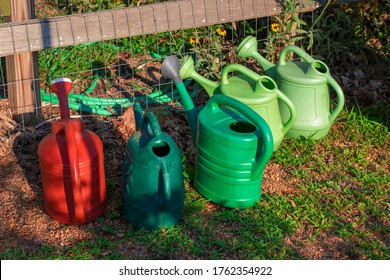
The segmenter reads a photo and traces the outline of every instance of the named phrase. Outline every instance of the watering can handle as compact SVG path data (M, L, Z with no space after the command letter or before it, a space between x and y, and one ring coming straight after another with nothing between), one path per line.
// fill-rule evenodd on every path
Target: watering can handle
M345 100L343 92L341 88L337 82L329 75L327 78L328 83L335 91L337 96L338 102L335 109L331 113L329 117L329 119L330 123L333 123L336 118L339 114L344 106Z
M284 136L290 128L294 123L297 117L296 110L295 106L287 96L278 89L276 90L277 96L278 100L279 99L286 104L290 112L290 117L287 121L287 122L283 124L283 127L282 132Z
M260 75L246 67L242 65L238 64L230 64L223 68L221 75L221 84L228 84L229 82L228 75L230 72L237 71L241 73L255 81L258 81L261 77Z
M169 206L171 199L171 195L172 189L171 191L170 177L169 173L167 169L166 163L164 160L161 169L163 170L161 170L163 181L163 191L164 195L163 202L161 206L163 208L165 208Z
M296 54L304 60L309 63L313 62L314 60L314 58L312 57L302 49L294 45L292 45L285 47L281 52L279 57L279 61L278 64L280 65L284 65L287 63L286 60L286 56L288 52L292 52Z
M161 130L159 122L155 114L151 112L148 112L145 116L146 122L147 120L148 124L152 131L153 135L157 135L156 136L161 134Z
M219 108L218 104L225 105L232 108L236 110L243 115L255 125L259 130L262 137L264 147L263 154L257 161L254 166L253 169L252 177L256 177L259 176L269 160L271 158L274 146L272 134L270 129L268 125L263 118L259 115L252 109L246 105L235 99L227 96L221 95L214 95L205 106L211 106L211 110L215 110Z
M69 162L69 166L71 181L72 191L74 202L74 214L72 218L76 224L80 224L84 223L86 219L84 210L83 206L83 202L81 188L81 180L80 175L78 155L75 134L74 130L72 126L64 123L65 136L67 143L68 156Z

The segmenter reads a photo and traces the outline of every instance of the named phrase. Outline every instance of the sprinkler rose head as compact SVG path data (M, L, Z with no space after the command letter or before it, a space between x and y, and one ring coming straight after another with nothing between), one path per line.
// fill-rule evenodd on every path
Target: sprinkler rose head
M176 84L177 84L183 81L182 80L180 76L180 69L179 60L176 56L172 55L171 55L164 60L162 64L161 71L163 76L170 79Z
M240 43L236 51L237 55L241 58L245 58L252 57L255 52L256 54L258 44L256 38L252 36L248 36Z

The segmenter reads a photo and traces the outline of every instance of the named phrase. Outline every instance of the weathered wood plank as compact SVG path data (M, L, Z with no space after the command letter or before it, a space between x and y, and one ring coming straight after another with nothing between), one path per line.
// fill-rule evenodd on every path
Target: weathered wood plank
M19 53L6 57L7 86L9 106L14 119L19 122L23 121L27 123L31 121L35 116L40 114L40 106L39 79L37 53ZM34 0L10 0L11 10L11 21L21 21L35 17ZM29 38L30 32L29 34L28 25L21 25L11 31L11 38L17 38L20 36ZM21 41L20 44L24 47L29 42ZM15 39L18 44L20 43Z
M280 12L280 8L277 4L277 0L184 0L180 1L173 1L133 7L117 9L37 20L31 20L20 23L14 23L0 24L0 57L16 53L35 51L51 48L132 36L199 27L248 19L276 15ZM316 3L306 7L305 11L316 9Z

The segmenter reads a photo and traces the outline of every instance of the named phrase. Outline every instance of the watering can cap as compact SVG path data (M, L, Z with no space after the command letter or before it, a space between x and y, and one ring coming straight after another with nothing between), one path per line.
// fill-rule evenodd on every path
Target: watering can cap
M317 61L311 63L303 62L297 62L289 62L286 64L277 68L277 73L280 81L285 81L289 82L293 84L308 85L319 85L326 84L328 79L329 73L326 66L323 68L317 65L323 66L323 63L319 64L318 65Z
M54 85L52 84L63 82L67 82L72 83L72 80L68 78L58 78L54 80L53 80L51 84Z

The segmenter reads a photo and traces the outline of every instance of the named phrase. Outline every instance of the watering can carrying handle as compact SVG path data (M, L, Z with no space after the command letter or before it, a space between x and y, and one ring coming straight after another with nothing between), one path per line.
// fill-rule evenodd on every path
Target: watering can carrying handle
M169 206L171 199L171 194L172 190L171 189L170 179L170 175L167 169L167 166L165 161L164 160L161 169L162 169L161 171L163 179L164 197L162 205L161 203L161 208L165 208Z
M72 218L76 224L80 224L84 223L86 219L84 210L83 205L82 193L81 188L81 182L79 164L77 148L76 139L74 130L72 126L67 124L64 124L65 137L67 142L67 146L69 163L70 174L72 186L72 191L74 202L74 214Z
M286 65L286 56L288 52L292 52L296 54L304 60L309 63L314 61L314 58L312 57L302 49L294 45L292 45L285 47L281 52L279 57L279 61L278 64L281 65Z
M333 123L336 118L339 114L344 106L345 100L343 92L341 88L337 82L329 75L327 78L328 84L334 89L337 96L338 102L335 109L330 114L329 119L330 123Z
M294 123L296 119L297 115L295 106L287 96L278 89L276 91L277 94L277 98L284 102L290 111L290 117L287 121L287 122L283 124L283 128L282 131L283 135L287 133L287 132L291 127Z
M230 72L237 71L252 79L252 80L257 81L259 80L261 76L255 72L244 66L239 64L230 64L223 68L221 75L221 84L228 84L229 82L228 75Z
M221 95L214 95L205 106L210 106L213 111L219 109L219 105L225 105L232 108L236 110L243 115L255 125L259 130L262 137L264 148L263 155L257 161L253 167L252 177L258 177L262 172L270 158L271 158L274 146L272 134L270 129L268 125L263 118L254 111L249 107L237 100L233 98L227 96Z

